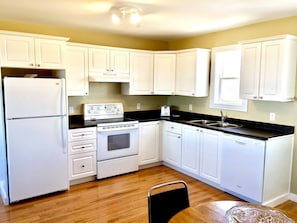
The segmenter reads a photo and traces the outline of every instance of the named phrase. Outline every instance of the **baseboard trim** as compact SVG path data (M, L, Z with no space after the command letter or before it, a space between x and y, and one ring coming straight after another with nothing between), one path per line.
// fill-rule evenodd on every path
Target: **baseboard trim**
M297 203L297 194L290 193L289 196L289 200L293 201Z

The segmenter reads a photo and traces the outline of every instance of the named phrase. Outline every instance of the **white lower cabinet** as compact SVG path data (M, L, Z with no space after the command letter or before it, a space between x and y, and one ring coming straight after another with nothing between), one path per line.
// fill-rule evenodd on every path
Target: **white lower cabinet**
M96 127L87 127L89 128L84 128L72 129L68 131L68 136L69 142L68 140L69 166L69 180L75 180L90 176L96 175Z
M200 155L200 149L201 133L202 129L200 128L195 127L187 125L183 125L182 132L182 161L181 165L182 169L189 172L194 174L199 175L199 167L200 159L199 161Z
M167 121L163 121L163 128L162 149L162 155L163 161L168 163L176 167L180 167L181 165L181 159L182 139L181 135L182 133L182 125L177 123Z
M159 162L160 160L159 139L160 125L160 121L151 121L149 122L143 122L139 124L139 165L151 164L152 163Z
M214 183L220 184L221 160L221 138L222 132L207 129L203 129L201 132L200 154L200 176Z

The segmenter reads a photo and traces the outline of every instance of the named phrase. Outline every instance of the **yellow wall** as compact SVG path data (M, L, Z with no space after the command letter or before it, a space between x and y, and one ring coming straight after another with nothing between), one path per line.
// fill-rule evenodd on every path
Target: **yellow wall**
M197 36L189 38L182 39L169 42L169 49L184 49L196 47L209 48L226 45L235 44L243 40L259 38L272 36L276 35L289 34L297 35L297 16L271 21L246 26L214 33Z
M265 22L229 30L178 40L169 42L169 49L181 49L197 47L208 48L238 43L238 41L257 38L273 36L275 35L290 34L297 35L297 16L288 18L267 22ZM227 111L228 117L265 122L269 122L269 112L276 112L276 121L272 123L288 125L297 127L297 102L282 103L276 102L249 101L248 106L248 112L231 112ZM179 107L179 110L188 111L188 105L192 103L194 112L205 114L219 115L219 110L209 108L209 98L199 98L185 97L171 96L168 100L168 104L173 104ZM294 157L291 190L292 193L297 194L297 132L295 134Z
M196 47L209 48L236 43L241 40L284 34L292 34L297 35L297 16L268 22L260 23L234 29L167 42L129 37L105 33L95 32L88 30L80 30L61 27L55 27L7 21L0 21L0 30L8 30L70 37L70 41L84 43L111 46L141 49L159 50L170 49L183 49ZM198 98L174 96L167 97L163 96L123 96L120 92L120 84L116 83L90 83L90 95L86 97L69 97L69 105L74 106L76 114L82 114L82 103L93 103L111 101L123 101L126 112L136 110L136 103L141 103L141 110L157 109L164 104L176 105L180 110L188 111L188 105L192 103L194 112L206 114L220 115L218 110L209 108L209 98ZM269 122L269 112L276 112L276 121L273 123L297 126L297 102L286 103L249 101L248 112L226 112L230 117L265 122ZM291 191L297 195L297 135L295 133L294 160Z
M117 102L122 102L124 107L124 111L136 111L136 104L139 103L141 104L141 110L150 110L159 109L163 105L167 103L167 96L127 96L121 94L121 87L120 83L96 83L94 82L90 84L89 90L90 88L89 96L73 97L68 97L68 101L69 105L74 107L75 114L83 114L83 108L82 104L89 103L94 103Z
M75 29L71 28L47 26L39 24L22 23L18 22L0 20L0 30L5 30L23 32L40 34L51 35L66 37L70 38L69 42L74 42L101 45L119 47L139 49L159 50L163 50L168 48L168 43L164 41L152 40L140 38L110 34L102 32L97 32L89 30Z

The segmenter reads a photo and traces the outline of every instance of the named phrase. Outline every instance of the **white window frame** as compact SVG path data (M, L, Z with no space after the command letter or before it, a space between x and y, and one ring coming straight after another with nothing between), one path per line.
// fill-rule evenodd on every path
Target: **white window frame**
M240 111L247 112L247 107L248 101L244 99L239 98L240 77L241 49L240 45L236 44L237 45L231 45L213 48L211 55L211 73L210 96L210 108L222 109L227 110ZM222 74L223 72L222 70L224 66L223 62L216 61L217 53L222 53L226 52L226 55L234 50L234 53L238 53L239 57L238 60L230 60L230 62L234 64L234 66L238 68L234 72L239 72L237 77L235 76L224 77ZM238 78L238 86L236 86L238 89L238 100L232 100L228 101L223 99L221 91L223 89L222 84L225 81L231 80L236 81ZM225 57L226 61L229 60ZM236 93L237 95L237 90Z

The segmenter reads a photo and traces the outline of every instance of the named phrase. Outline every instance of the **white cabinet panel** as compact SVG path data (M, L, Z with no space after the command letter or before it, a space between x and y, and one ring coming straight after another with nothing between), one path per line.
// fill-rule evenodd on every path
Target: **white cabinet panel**
M66 38L38 35L29 34L13 32L9 32L1 31L0 34L1 66L5 67L28 68L53 69L65 69L65 60L64 56L65 50Z
M154 94L163 95L173 95L175 90L175 72L176 54L174 53L155 53L154 58Z
M85 96L89 94L89 90L88 69L88 48L79 45L73 44L68 44L66 48L66 73L67 95L70 96Z
M162 151L163 161L167 162L168 163L177 167L181 166L181 146L182 141L181 132L181 125L176 123L170 122L164 122L163 125L163 132L162 147Z
M153 53L149 52L131 52L130 55L130 83L122 83L122 93L124 94L135 95L152 95L154 90L154 75L153 71L154 67L154 58Z
M65 42L63 42L55 40L45 39L41 39L35 38L35 62L37 67L52 69L65 69L64 52L65 54Z
M259 100L276 101L289 101L294 100L295 92L295 85L297 62L297 36L285 35L284 36L274 37L252 41L247 41L242 43L242 62L240 88L240 97L247 99Z
M68 131L68 140L72 142L75 141L79 141L89 139L96 139L96 127L90 127L88 128L84 128L72 129Z
M199 175L199 167L200 159L199 161L200 155L200 130L199 128L187 125L183 125L182 136L182 169L188 171L197 175Z
M98 47L89 47L89 81L100 82L129 82L130 62L130 55L128 50L118 49L113 49Z
M201 137L200 158L200 176L211 181L215 183L220 183L221 161L221 132L211 130L203 129L201 133Z
M204 97L208 95L209 83L209 77L210 55L210 50L206 49L193 49L189 50L185 50L177 51L176 60L176 69L175 90L175 94L178 95L189 96Z
M160 161L159 140L159 135L160 131L159 130L160 128L159 121L154 121L152 122L148 122L140 123L139 128L139 165L149 164L150 163L158 162Z
M71 180L78 179L84 177L95 175L96 175L96 152L94 151L95 152L91 152L80 154L72 155L72 156L69 162L69 168L70 178Z
M1 40L1 66L10 67L33 67L35 59L34 60L35 55L34 48L34 39L30 37L26 37L9 35L2 35L0 36Z

